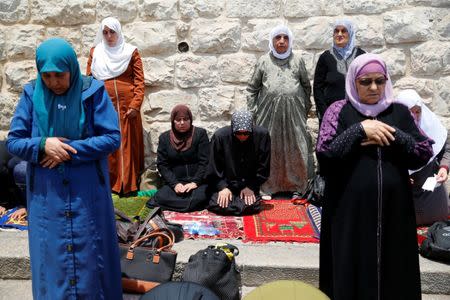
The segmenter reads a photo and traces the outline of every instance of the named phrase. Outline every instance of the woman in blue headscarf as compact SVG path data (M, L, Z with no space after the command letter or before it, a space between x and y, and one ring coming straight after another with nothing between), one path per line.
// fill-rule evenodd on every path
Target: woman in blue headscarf
M52 38L43 42L36 50L37 79L25 85L13 118L7 142L7 146L10 153L28 161L27 176L27 196L29 219L29 239L33 294L34 299L122 299L120 263L113 209L107 170L107 155L120 146L120 135L117 116L102 82L81 75L76 55L71 45L62 39Z
M334 102L345 98L345 78L349 66L356 57L366 52L360 48L355 46L355 37L356 33L352 22L345 19L343 20L338 20L334 23L333 30L333 41L331 49L326 51L321 54L317 63L314 76L313 92L316 106L316 111L320 124L327 108Z

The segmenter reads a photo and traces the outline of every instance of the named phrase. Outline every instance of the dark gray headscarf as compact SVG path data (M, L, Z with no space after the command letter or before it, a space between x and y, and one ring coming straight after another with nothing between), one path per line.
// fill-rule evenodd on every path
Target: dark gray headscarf
M231 123L232 132L234 133L238 131L245 131L252 132L253 130L253 116L251 112L243 110L239 111L237 111L232 114Z

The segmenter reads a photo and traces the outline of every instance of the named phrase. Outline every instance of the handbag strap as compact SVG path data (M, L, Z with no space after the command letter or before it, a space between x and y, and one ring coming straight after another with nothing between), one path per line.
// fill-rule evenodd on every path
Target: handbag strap
M157 248L157 251L160 252L167 249L171 249L174 244L174 233L169 230L156 230L138 239L131 244L129 248L129 251L140 245L143 242L153 237L162 237L168 239L168 244L164 245L159 248Z
M156 207L149 213L144 221L138 228L134 237L134 240L138 240L140 236L146 227L149 221L156 215L160 213L160 208L158 207Z

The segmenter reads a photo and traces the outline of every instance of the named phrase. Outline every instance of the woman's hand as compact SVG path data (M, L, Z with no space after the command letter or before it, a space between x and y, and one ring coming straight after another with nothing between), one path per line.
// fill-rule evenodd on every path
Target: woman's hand
M245 187L240 193L240 198L243 199L246 205L251 205L256 202L256 198L254 192L250 189L247 187Z
M187 193L197 188L198 187L196 183L194 182L192 182L184 185L185 189L186 194Z
M389 146L391 141L395 140L393 134L396 130L394 128L380 121L367 119L361 122L364 130L367 137L361 144L363 146L370 145Z
M21 209L17 209L14 213L11 214L10 218L13 219L19 220L20 219L24 216L26 215L26 209L24 208L19 208Z
M175 193L180 194L184 193L186 188L185 187L183 184L179 183L175 185L174 189Z
M70 160L71 158L70 153L76 154L77 153L76 149L63 142L68 139L56 137L50 137L46 139L45 148L45 155L44 159L40 163L43 167L47 167L52 168L64 161Z
M4 207L0 206L0 216L2 216L6 211L6 209Z
M218 194L218 202L219 206L223 208L227 208L232 198L232 192L227 188L223 188Z
M437 182L440 183L444 183L448 178L448 173L446 168L441 167L438 172L436 178Z
M125 117L128 118L132 119L136 118L139 112L135 109L131 108L126 112Z

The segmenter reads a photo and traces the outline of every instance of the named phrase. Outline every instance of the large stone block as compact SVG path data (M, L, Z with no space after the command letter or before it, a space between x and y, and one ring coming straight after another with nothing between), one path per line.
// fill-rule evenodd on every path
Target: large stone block
M246 90L246 86L236 86L234 90L234 111L241 110L247 110L247 96L248 92Z
M251 76L257 59L253 54L238 53L238 54L223 55L219 58L218 63L219 74L222 81L232 83L247 83Z
M47 34L45 34L49 37L59 37L64 39L70 43L80 58L80 56L88 56L90 52L86 52L82 51L81 44L81 37L79 30L73 30L73 28L61 27L47 27Z
M322 0L306 0L302 1L294 0L286 0L282 7L284 17L293 18L298 18L318 16L321 15Z
M447 0L407 0L408 4L415 6L423 6L442 7L450 7L450 2Z
M8 24L12 24L18 22L22 22L26 21L29 17L30 12L29 11L29 6L27 0L2 0L0 3L0 23Z
M137 5L135 0L116 0L112 1L106 0L98 0L96 6L97 20L99 23L103 19L107 17L112 16L117 17L119 21L124 23L133 21L137 15Z
M31 20L35 23L50 25L71 25L88 24L95 21L95 10L93 6L96 4L89 0L37 0L32 0Z
M272 29L279 24L285 23L280 19L264 19L262 20L258 19L248 20L247 26L242 29L242 49L249 51L258 51L265 52L269 50L268 42L270 33Z
M384 35L383 30L383 24L379 16L357 16L352 19L356 28L356 44L360 46L364 49L364 47L370 47L384 45L385 43Z
M178 19L179 16L177 7L178 1L176 0L143 0L139 5L139 16L144 20L159 20Z
M191 29L192 51L195 53L216 53L237 52L240 47L240 36L241 32L240 27L240 23L236 21L194 20L191 25Z
M384 14L384 33L387 42L392 44L399 43L416 42L425 41L432 38L432 34L431 30L433 25L432 21L433 15L432 11L430 9L422 8L414 8L410 9L398 10Z
M0 28L0 61L2 61L6 59L7 57L7 47L8 45L6 39L6 30L2 30L2 28Z
M328 16L336 16L343 15L343 11L344 11L342 3L343 2L337 1L322 0L322 9L323 15Z
M184 104L189 106L191 110L194 117L198 115L198 100L197 96L193 93L188 91L176 90L164 90L149 94L145 103L141 109L142 110L145 123L150 124L157 121L162 122L169 122L169 125L167 129L170 129L170 114L174 106L178 104Z
M180 55L176 62L175 69L175 75L177 84L182 88L204 87L213 86L218 83L218 79L217 58L213 56L195 56L189 54L185 55Z
M6 56L10 59L20 58L29 59L33 59L35 55L35 50L38 45L45 39L45 27L38 25L15 25L10 27L5 31L6 41Z
M435 25L435 29L438 35L439 35L439 39L442 40L450 41L450 9L443 9L442 12L443 15L440 15L437 19L436 17Z
M219 86L219 87L199 89L199 111L200 119L203 121L216 122L214 121L220 120L224 121L228 120L233 110L234 106L234 96L235 94L234 87L230 86Z
M294 36L294 48L307 49L326 49L330 47L332 39L332 26L334 19L326 17L312 17L301 23L296 24L292 23L290 26Z
M88 56L91 48L94 47L94 44L97 33L100 27L100 23L96 24L85 25L81 26L81 33L80 37L81 39L81 43L80 47L82 48L81 52L85 54L82 55Z
M294 53L302 58L305 63L305 65L308 75L309 79L311 80L313 79L316 65L316 61L314 59L314 53L306 51L300 50L294 50Z
M412 48L411 49L411 67L413 74L428 75L432 75L438 72L443 70L444 66L448 69L448 67L444 65L444 59L449 60L450 58L450 43L448 42L445 43L436 41L428 41Z
M449 90L450 82L450 77L448 76L446 77L442 77L435 81L433 100L435 109L434 108L434 112L442 116L450 117L450 88Z
M192 19L201 17L202 18L212 18L220 16L222 13L225 5L225 1L209 0L179 0L179 9L182 17L185 18Z
M176 42L177 42L175 21L168 21L166 22L138 22L125 25L123 31L127 38L127 41L136 46L139 50L142 56L149 56L152 54L168 53L173 54L176 50Z
M344 13L349 14L378 14L398 8L404 6L407 0L367 0L363 1L359 0L351 0L349 1L343 1Z
M386 63L388 70L390 76L402 76L406 74L406 70L407 66L406 61L406 56L404 51L405 50L392 48L380 53L379 53Z
M398 80L394 83L394 87L396 91L407 89L412 89L416 90L419 94L425 98L430 98L432 97L434 92L433 88L434 84L434 80L421 78L417 78L408 76L407 77L403 77Z
M165 59L161 59L152 57L142 58L144 69L145 84L148 86L159 87L173 87L174 81L174 73L175 61L174 57L170 57Z
M4 69L6 82L8 85L8 92L19 93L23 90L23 85L32 79L36 78L35 62L31 60L27 60L29 61L11 62L6 64Z
M232 18L262 18L279 17L282 5L284 1L278 0L234 0L227 2L226 11L226 16Z
M4 132L9 131L11 120L15 111L15 107L18 101L18 95L14 93L1 92L0 103L0 132ZM4 270L3 266L2 267Z

